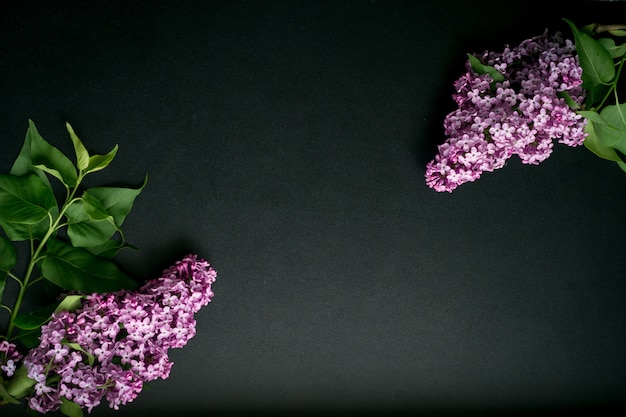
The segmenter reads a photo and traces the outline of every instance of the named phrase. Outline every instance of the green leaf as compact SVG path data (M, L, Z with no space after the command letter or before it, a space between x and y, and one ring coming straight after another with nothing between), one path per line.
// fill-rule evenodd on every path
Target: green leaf
M71 125L66 121L66 128L69 134L74 146L77 162L77 168L80 170L85 170L89 165L89 161L90 157L88 152L82 142L75 133Z
M622 130L626 130L626 102L618 105L609 105L604 107L600 112L600 114L605 121L610 125Z
M581 107L571 96L568 91L557 91L557 96L563 98L570 108L571 109L575 110L579 110Z
M36 168L32 162L31 153L31 141L32 143L31 135L32 131L28 127L22 148L10 171L11 174L17 176L24 176L28 174L35 174L50 188L50 184L48 178L44 172Z
M467 55L472 69L477 73L482 75L483 74L489 74L494 82L500 82L504 81L504 76L499 72L492 66L484 65L480 62L478 58L468 53Z
M17 252L12 242L0 235L0 302L2 299L3 293L7 277L7 273L14 267L17 261Z
M71 401L64 397L61 397L61 402L60 411L65 415L69 417L83 417L83 413L81 407L77 404L75 402Z
M587 34L591 36L592 35L596 32L595 31L597 25L592 23L593 24L588 24L580 28L580 31Z
M38 329L52 318L52 315L61 311L74 311L81 307L84 295L67 295L60 303L54 303L44 307L39 308L31 312L21 314L17 316L14 322L16 327L26 331Z
M4 385L0 382L0 405L11 404L20 404L20 402L11 396L7 391Z
M68 244L52 238L47 245L47 253L41 264L42 275L48 280L65 289L86 292L110 292L122 289L136 289L139 284L122 272L113 262L96 256L82 248L75 248Z
M114 219L115 224L119 227L122 225L126 217L132 208L135 199L141 192L147 183L148 176L146 176L143 183L138 189L111 187L101 187L91 188L87 190L90 195L100 201L106 212L110 214Z
M52 304L44 307L39 308L31 312L20 314L16 317L14 322L15 326L23 330L34 330L39 328L48 321L50 320L52 314L56 308L56 304Z
M86 250L97 256L109 259L113 258L121 249L125 248L138 249L138 247L127 243L114 240L109 240L101 245L90 247L85 247Z
M106 154L102 155L94 155L90 156L89 160L89 164L85 170L85 173L89 173L98 171L103 169L107 167L115 157L118 150L118 145L116 145L111 151Z
M27 131L22 148L10 171L11 174L17 176L25 176L31 174L36 175L50 190L51 188L49 180L45 173L33 165L31 157L31 130L27 128ZM14 241L21 241L31 239L39 238L43 237L48 230L49 226L49 219L44 219L38 223L32 224L27 224L11 223L4 221L0 216L0 227L2 227L9 238ZM51 211L52 216L55 217L58 215L58 208L56 206Z
M612 161L620 161L620 158L612 147L608 147L601 144L595 132L594 126L593 122L589 121L588 122L585 128L586 133L588 134L584 141L585 147L593 153L602 158Z
M618 105L611 105L604 107L600 113L603 118L607 123L610 126L618 131L611 130L611 146L626 155L626 102Z
M589 123L593 123L593 127L598 140L599 144L606 147L611 147L622 140L626 132L621 128L610 124L604 117L603 112L599 113L592 111L579 111L578 113L586 117Z
M57 313L63 311L67 311L72 312L76 310L82 306L82 302L85 297L84 295L67 295L58 305L52 313Z
M610 85L603 84L599 84L594 86L586 89L587 93L585 99L585 106L588 108L593 108L597 104L603 100L603 98L607 96L611 89Z
M30 393L32 387L35 385L36 381L28 377L28 371L25 366L26 365L21 365L15 372L14 374L5 386L7 392L12 398L19 399L24 397Z
M3 208L0 203L0 226L5 232L8 238L14 241L19 241L31 239L40 238L48 232L50 226L50 222L47 215L40 218L40 220L33 223L19 223L15 222L15 215L20 213L24 214L23 208L32 214L35 213L34 219L31 216L30 220L39 218L47 206L54 205L49 211L54 218L58 215L58 210L54 196L49 187L49 183L44 174L44 181L39 176L30 174L35 179L17 180L9 179L12 196L9 197L0 190L0 194L4 194L4 196L15 208L15 204L21 208L19 212L12 215L10 212L5 213L11 220L3 218L2 213L4 209L12 210L7 206ZM31 200L32 205L26 201L19 201L25 199ZM34 195L28 196L33 192L39 195ZM41 186L43 183L48 192ZM15 177L18 178L28 178L26 177Z
M597 40L609 53L613 59L619 58L623 56L626 52L626 43L618 46L613 39L609 38L601 38Z
M107 220L113 220L113 218L107 211L107 210L101 202L86 191L82 195L83 208L90 219L98 221Z
M34 224L38 223L48 216L48 212L56 206L56 201L52 190L35 175L29 175L20 177L8 174L0 174L0 218L8 222L13 223Z
M114 235L117 229L112 221L101 220L101 221L94 220L86 213L84 201L77 201L67 208L65 214L68 220L67 233L73 245L77 247L93 247L102 245Z
M2 236L0 236L0 271L9 272L15 265L17 261L17 252L15 246L9 240Z
M67 187L74 187L77 182L77 172L73 163L59 150L44 140L37 130L32 120L29 120L29 125L28 134L31 140L31 159L34 166L52 175L63 182Z
M4 230L7 236L13 241L20 241L32 239L41 239L49 229L50 225L49 219L46 218L39 222L34 224L23 224L6 222L0 216L0 225ZM53 216L56 209L52 209Z
M70 342L63 338L62 343L62 344L71 348L72 349L79 351L85 354L87 357L88 362L89 366L92 366L95 361L95 360L94 356L85 350L77 343Z
M15 341L19 341L19 343L27 349L32 349L40 345L41 328L38 328L34 330L27 331L21 330L18 327L18 331L16 335L14 335L12 339Z
M586 33L579 31L573 23L569 19L564 19L570 27L574 35L576 49L579 60L579 64L583 71L582 75L583 87L591 93L591 99L594 103L601 98L598 91L595 89L598 85L610 83L615 76L615 69L613 60L607 50L595 39Z

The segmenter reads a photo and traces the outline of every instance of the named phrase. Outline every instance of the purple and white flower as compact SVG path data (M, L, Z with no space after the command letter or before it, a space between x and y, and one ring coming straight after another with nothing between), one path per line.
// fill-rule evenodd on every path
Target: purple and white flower
M90 411L104 400L114 409L135 399L143 387L143 383L160 378L167 379L173 364L168 357L169 348L182 348L196 334L194 314L210 302L213 295L211 287L217 276L216 272L206 261L197 259L196 255L188 255L164 272L162 277L149 281L137 291L121 291L105 294L96 293L86 296L81 308L73 312L66 311L55 314L50 322L43 326L39 346L29 351L23 361L30 378L35 381L34 392L28 399L29 408L42 413L59 410L63 397ZM0 351L14 356L14 350L4 342L0 346ZM12 369L7 360L1 367L8 374Z
M485 65L493 66L505 79L496 83L489 74L479 74L472 70L468 60L467 72L454 83L456 93L452 96L458 107L444 118L444 129L447 140L438 147L438 154L427 164L425 177L428 186L439 192L451 192L461 184L477 180L483 173L502 168L512 155L518 155L523 164L539 164L552 154L554 140L569 146L579 146L584 142L586 120L570 108L563 96L566 92L579 106L586 96L581 81L582 69L579 65L574 44L569 40L563 40L558 32L550 38L546 33L540 36L525 40L515 48L506 47L501 53L487 51L477 58Z

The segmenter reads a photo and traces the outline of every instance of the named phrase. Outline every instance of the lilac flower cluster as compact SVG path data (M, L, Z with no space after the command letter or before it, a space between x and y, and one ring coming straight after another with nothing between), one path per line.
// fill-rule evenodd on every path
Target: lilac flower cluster
M106 294L96 293L86 296L81 308L73 312L62 312L54 315L51 321L43 327L39 346L28 353L24 359L29 377L35 381L34 391L28 400L29 408L44 413L59 409L64 398L90 411L105 398L111 408L117 409L122 405L134 400L142 389L144 382L168 377L173 364L168 357L168 349L182 347L196 334L194 314L209 303L213 294L211 287L216 278L216 272L206 261L197 259L196 255L188 255L164 272L162 277L148 282L137 291L122 291Z
M16 345L5 340L0 342L0 381L4 378L8 378L12 377L16 370L18 365L22 359L23 355L20 354L18 350Z
M444 121L445 135L449 138L438 147L438 154L426 167L426 184L438 192L451 192L461 184L477 180L482 173L501 168L512 155L518 155L524 164L539 164L551 155L554 140L569 146L580 146L584 141L586 120L571 109L562 95L565 91L578 105L583 102L585 95L581 80L582 70L579 66L574 44L569 40L563 40L558 32L550 38L547 32L540 36L525 40L519 46L512 48L507 47L500 53L486 51L478 58L483 65L493 66L503 77L503 81L495 82L489 74L479 74L472 69L469 60L466 65L468 71L453 84L457 93L452 96L459 108L447 115Z

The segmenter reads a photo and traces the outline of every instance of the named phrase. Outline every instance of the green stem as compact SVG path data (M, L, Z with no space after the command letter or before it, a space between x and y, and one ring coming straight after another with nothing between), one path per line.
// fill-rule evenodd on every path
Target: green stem
M65 212L70 205L74 203L74 196L82 179L82 175L79 175L76 185L68 194L66 201L62 207L56 219L51 224L48 230L32 254L23 281L20 282L20 290L17 296L15 304L8 324L6 336L7 339L11 339L15 326L15 320L18 314L25 295L26 291L29 286L29 281L34 270L36 263L39 261L41 252L50 238L57 229L58 231L58 226ZM31 240L31 248L35 248L34 247Z
M44 278L45 277L41 276L36 279L32 280L29 284L29 286L32 286L38 282L44 279Z
M21 280L17 276L10 272L8 272L7 275L8 276L10 277L19 283L21 283Z
M624 56L621 61L618 67L617 72L615 79L615 85L614 92L615 90L616 103L620 103L619 102L617 94L617 83L621 75L621 72L625 62L626 62L626 56Z

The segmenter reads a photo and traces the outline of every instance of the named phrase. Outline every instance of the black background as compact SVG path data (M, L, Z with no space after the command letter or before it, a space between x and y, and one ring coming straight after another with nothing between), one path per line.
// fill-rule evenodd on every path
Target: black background
M25 1L0 5L0 131L2 172L7 172L19 151L30 117L47 140L72 155L71 144L64 125L68 120L91 151L103 154L119 143L120 153L108 169L92 176L88 185L140 185L146 173L150 180L125 223L125 235L141 250L120 253L119 266L139 280L152 278L189 251L209 260L219 273L213 302L197 315L198 333L185 348L170 352L174 365L170 379L151 383L134 402L115 413L103 403L91 416L242 415L348 415L544 414L615 411L626 400L626 281L624 276L626 176L615 164L598 158L585 149L555 145L553 156L539 166L523 166L515 157L502 169L449 193L436 193L423 183L425 165L443 139L442 117L453 108L452 83L464 70L465 53L516 44L547 29L568 32L563 16L580 25L596 22L625 23L626 3L578 1L249 1ZM4 407L1 415L19 415L20 409Z

